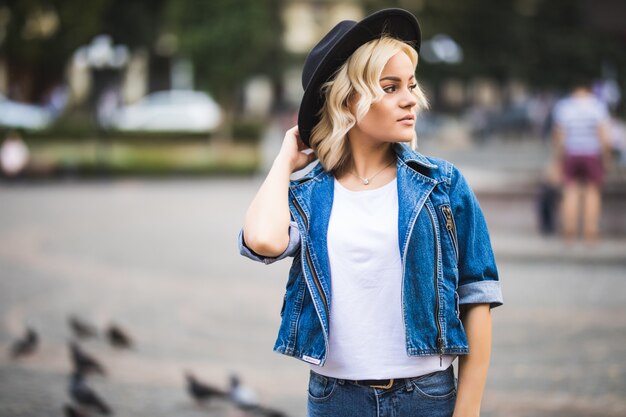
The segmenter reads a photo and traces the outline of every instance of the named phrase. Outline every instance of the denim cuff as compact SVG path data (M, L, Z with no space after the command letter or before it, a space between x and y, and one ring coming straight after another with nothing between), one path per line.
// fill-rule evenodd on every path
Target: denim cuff
M297 250L300 240L299 230L296 221L290 221L289 230L289 244L283 253L275 257L268 257L258 254L249 248L245 243L243 236L243 228L240 230L238 240L240 254L255 261L262 262L266 264L270 264L289 256L293 256Z
M482 304L486 303L490 304L490 308L498 307L503 304L503 299L501 289L500 282L496 280L484 280L474 282L459 286L457 290L459 297L459 304Z

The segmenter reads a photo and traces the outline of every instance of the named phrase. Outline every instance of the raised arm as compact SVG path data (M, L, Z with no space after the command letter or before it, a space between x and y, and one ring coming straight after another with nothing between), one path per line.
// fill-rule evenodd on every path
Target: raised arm
M315 153L306 154L302 152L306 147L299 137L298 127L294 126L286 132L281 148L265 180L259 189L248 209L245 216L243 230L243 237L245 245L257 254L268 257L277 256L284 252L289 243L289 234L290 216L288 202L288 193L289 181L291 173L303 168L315 159Z

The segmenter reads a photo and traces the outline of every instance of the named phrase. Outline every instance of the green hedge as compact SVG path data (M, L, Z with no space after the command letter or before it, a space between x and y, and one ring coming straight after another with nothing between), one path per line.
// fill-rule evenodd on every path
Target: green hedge
M117 138L106 140L90 138L84 138L79 141L50 139L46 140L27 141L31 156L27 174L43 176L67 173L82 175L100 174L105 173L115 175L137 174L156 175L187 174L195 175L222 174L249 174L255 172L260 164L260 155L257 146L231 143L210 144L206 142L190 141L148 142Z

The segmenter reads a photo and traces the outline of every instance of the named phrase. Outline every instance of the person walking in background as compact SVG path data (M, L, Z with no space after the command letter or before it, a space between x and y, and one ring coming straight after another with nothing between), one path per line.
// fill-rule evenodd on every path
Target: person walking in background
M7 178L13 178L18 176L28 165L30 155L28 147L18 132L13 130L8 132L5 139L0 148L0 167Z
M460 171L449 162L419 154L416 149L415 114L426 107L426 100L415 78L421 34L416 17L403 9L384 9L358 22L342 20L309 52L303 71L304 94L298 117L298 125L288 130L268 175L247 210L239 236L239 253L251 259L269 264L289 256L294 258L289 274L281 315L282 319L274 351L305 361L309 365L308 412L309 417L372 417L381 415L446 417L479 416L491 350L491 308L503 304L499 278L484 217L475 196ZM291 174L316 160L320 160L306 175L290 181ZM459 355L458 382L454 375L452 362Z
M582 199L583 225L583 235L586 242L591 243L597 242L599 234L599 224L601 209L601 188L606 170L610 163L611 155L608 130L609 115L607 107L593 95L589 85L583 81L577 81L570 95L557 103L554 110L554 148L555 162L561 169L564 188L561 209L563 235L567 242L571 242L577 238L579 233L579 219Z

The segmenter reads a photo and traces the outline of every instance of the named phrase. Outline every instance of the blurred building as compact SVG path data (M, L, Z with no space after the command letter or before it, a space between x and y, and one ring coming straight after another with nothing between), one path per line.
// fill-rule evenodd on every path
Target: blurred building
M304 57L325 34L341 20L361 20L365 15L365 11L359 2L354 0L324 1L318 1L288 0L282 15L285 28L283 39L284 48L291 54ZM285 70L284 81L284 100L297 107L301 99L303 92L301 80L302 66L294 66Z

